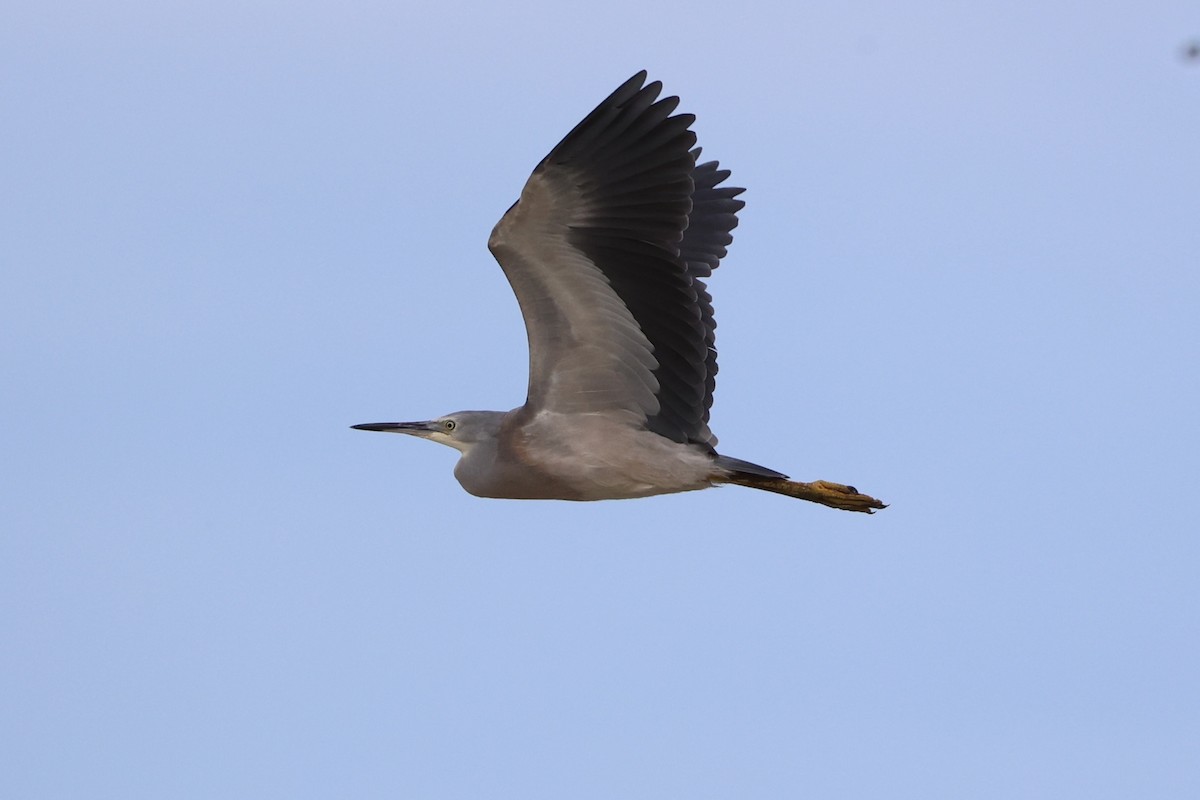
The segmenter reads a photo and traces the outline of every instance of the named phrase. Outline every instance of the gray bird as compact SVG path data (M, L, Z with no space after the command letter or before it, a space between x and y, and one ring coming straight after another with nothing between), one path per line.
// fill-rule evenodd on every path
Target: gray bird
M717 439L707 426L717 371L713 306L704 282L726 254L744 189L720 186L731 175L714 161L699 163L692 114L674 114L678 97L658 98L662 87L642 71L625 82L570 132L535 169L516 202L493 229L488 245L514 290L526 324L530 359L526 404L511 411L460 411L428 421L354 425L356 429L408 434L453 447L462 453L453 473L465 490L480 497L579 500L623 499L695 490L731 483L783 494L846 510L871 513L885 504L848 486L824 481L796 483L777 471L717 453Z

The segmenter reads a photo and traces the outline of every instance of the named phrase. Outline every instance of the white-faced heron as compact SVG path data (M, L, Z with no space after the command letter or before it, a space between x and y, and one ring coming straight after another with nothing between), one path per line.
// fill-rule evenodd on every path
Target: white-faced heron
M453 473L466 491L481 497L580 500L621 499L694 490L731 483L805 499L845 510L870 512L885 505L849 486L823 481L795 483L779 472L715 452L717 442L708 425L717 368L712 300L703 282L724 257L741 207L740 188L720 186L731 175L714 161L699 163L692 114L674 114L678 97L659 98L661 83L645 84L645 71L631 77L576 126L533 171L518 199L493 229L488 245L515 291L527 329L530 357L527 401L514 411L461 411L429 421L354 425L358 429L409 434L453 447L462 453Z

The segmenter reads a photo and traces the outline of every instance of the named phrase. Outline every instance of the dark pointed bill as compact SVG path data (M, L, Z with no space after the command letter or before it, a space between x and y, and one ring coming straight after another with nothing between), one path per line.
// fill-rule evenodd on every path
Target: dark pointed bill
M352 428L362 430L384 432L393 432L420 435L428 433L438 429L436 423L432 421L414 422L369 423L353 425Z

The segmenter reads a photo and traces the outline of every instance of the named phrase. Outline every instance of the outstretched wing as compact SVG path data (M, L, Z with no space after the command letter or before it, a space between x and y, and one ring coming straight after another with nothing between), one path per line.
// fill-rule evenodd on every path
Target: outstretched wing
M716 368L711 300L700 278L710 273L724 254L741 202L733 198L740 190L716 186L729 174L710 163L697 167L691 114L672 115L679 98L659 98L661 83L645 84L646 72L640 72L610 95L551 151L530 176L519 199L494 228L489 245L515 291L526 323L530 349L530 374L527 407L534 411L611 414L680 442L716 443L706 426Z

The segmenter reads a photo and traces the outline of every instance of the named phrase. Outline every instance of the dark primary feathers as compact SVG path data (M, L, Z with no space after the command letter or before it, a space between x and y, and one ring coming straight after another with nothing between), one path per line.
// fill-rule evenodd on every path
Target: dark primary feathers
M717 370L712 301L701 278L709 276L725 254L743 202L735 198L743 189L719 186L730 175L713 161L698 165L692 114L674 114L677 97L659 98L661 83L645 84L646 72L640 72L621 86L570 132L535 169L518 201L495 228L490 245L520 300L530 336L530 406L576 411L607 410L621 406L644 417L647 428L670 439L713 447L717 442L707 426ZM598 334L608 337L608 354L593 344ZM611 300L614 291L623 309Z

